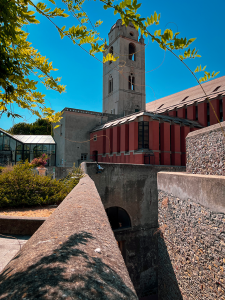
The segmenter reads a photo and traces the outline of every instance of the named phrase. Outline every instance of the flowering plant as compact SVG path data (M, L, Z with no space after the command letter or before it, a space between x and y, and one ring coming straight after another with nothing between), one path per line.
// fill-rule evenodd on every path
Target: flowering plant
M36 158L35 158L31 161L30 165L34 167L40 167L40 166L44 167L47 163L47 161L49 158L47 154L42 154L40 157Z

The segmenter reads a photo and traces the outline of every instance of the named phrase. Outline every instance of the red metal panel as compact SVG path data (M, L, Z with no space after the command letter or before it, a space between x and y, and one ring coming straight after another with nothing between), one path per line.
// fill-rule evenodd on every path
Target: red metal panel
M202 102L198 104L198 121L200 125L201 123L201 125L206 127L207 125L207 103L203 102Z
M149 149L154 150L159 150L159 121L155 120L153 120L149 122Z
M170 111L168 113L169 116L176 117L176 111L174 110Z
M180 152L180 125L178 124L172 124L171 127L171 151L176 152Z
M112 152L116 152L119 153L120 151L120 126L117 126L113 127L113 137Z
M138 122L133 122L129 123L129 150L137 150L138 148Z
M179 108L177 111L177 117L181 118L185 118L185 108Z
M124 151L126 152L129 151L129 124L124 124L120 126L120 150L121 152Z
M186 137L190 131L190 127L188 126L182 126L181 129L181 153L182 151L181 156L181 165L184 166L186 165Z
M218 123L218 121L216 117L217 114L218 119L219 117L219 99L215 99L210 101L211 104L209 104L210 110L210 125L213 125ZM212 106L213 106L215 113L213 111ZM216 115L215 114L216 112Z
M170 151L170 123L166 122L160 124L160 145L161 151Z
M106 131L106 153L112 153L113 137L113 129L111 128L107 128Z
M192 120L196 120L196 106L194 105L190 105L192 106L188 106L187 109L187 119Z

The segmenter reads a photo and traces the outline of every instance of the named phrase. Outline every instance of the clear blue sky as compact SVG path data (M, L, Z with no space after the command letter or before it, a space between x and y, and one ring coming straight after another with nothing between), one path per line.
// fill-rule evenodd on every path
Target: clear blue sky
M67 86L66 93L60 94L51 90L47 90L40 84L38 89L46 95L46 103L58 112L65 107L96 111L102 112L102 80L103 68L102 64L90 56L75 45L67 38L61 40L57 31L51 23L43 17L38 15L38 19L42 22L40 24L27 26L26 30L30 33L29 39L38 50L52 62L54 67L59 70L53 73L57 76L62 77L61 83ZM225 0L188 1L176 0L139 0L142 4L140 10L140 14L145 17L151 15L155 11L161 14L160 25L150 28L153 33L155 29L160 29L171 28L174 32L179 31L183 37L191 38L196 37L197 39L193 44L198 50L202 57L194 60L187 60L190 67L194 70L197 65L206 65L209 72L216 71L220 71L219 76L225 76L225 61L224 57L225 41L225 23L224 19L225 7ZM166 53L165 59L162 65L157 68L163 61L164 53L156 44L145 39L146 43L146 72L156 68L156 71L146 73L146 102L150 102L165 96L169 95L196 85L196 81L185 67L174 57L170 53ZM94 22L100 19L104 22L99 28L100 35L104 38L108 38L108 33L111 27L119 17L119 15L114 16L113 11L109 9L105 11L102 4L98 0L92 1L85 2L85 7L90 19ZM25 119L15 119L14 123L25 121L29 123L35 121L36 117L32 116L24 110L15 107L15 112L22 114ZM0 119L0 127L4 129L9 129L13 124L13 120L5 116ZM71 17L63 20L55 19L58 26L78 24L75 18ZM64 8L60 1L57 1L59 6ZM98 54L97 57L102 60L102 55Z

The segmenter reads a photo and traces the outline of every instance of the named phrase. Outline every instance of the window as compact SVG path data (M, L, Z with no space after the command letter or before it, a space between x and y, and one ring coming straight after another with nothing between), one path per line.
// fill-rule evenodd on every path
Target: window
M109 52L109 53L113 55L113 46L111 46ZM113 61L109 61L109 64L113 63L111 62Z
M221 123L223 120L223 99L220 99L219 102L219 117Z
M136 48L134 44L132 43L130 43L129 46L129 59L133 61L136 61L136 56L135 51L136 53Z
M111 208L107 208L106 211L108 217L112 230L122 229L131 227L131 223L130 218L127 212L123 209L119 207L109 207Z
M185 108L185 119L187 119L187 108Z
M141 110L137 108L136 107L135 112L139 112Z
M128 89L131 90L135 91L135 79L133 75L133 74L132 72L128 79Z
M115 109L111 109L111 114L115 114Z
M97 141L97 135L94 135L94 136L93 140L96 141Z
M213 91L214 92L218 90L221 86L217 86Z
M140 121L138 125L138 149L149 149L149 122L144 121Z
M198 105L196 105L195 118L197 121L198 119Z
M87 155L89 154L85 153L82 153L81 156L81 161L86 161L87 159Z
M210 114L209 103L207 103L207 126L210 126Z
M189 96L186 96L182 101L182 102L186 100Z
M113 90L113 79L111 76L109 79L109 95Z
M134 36L133 32L130 32L130 36L134 37L132 36Z

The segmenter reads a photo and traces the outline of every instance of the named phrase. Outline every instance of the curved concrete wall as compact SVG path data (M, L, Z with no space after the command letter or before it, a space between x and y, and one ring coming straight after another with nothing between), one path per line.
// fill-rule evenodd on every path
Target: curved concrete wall
M137 299L136 293L130 279L121 254L115 239L102 203L93 181L86 175L64 200L54 212L43 224L23 247L21 250L5 268L0 275L0 299L71 299L111 299L113 300L124 299L130 300Z

